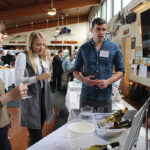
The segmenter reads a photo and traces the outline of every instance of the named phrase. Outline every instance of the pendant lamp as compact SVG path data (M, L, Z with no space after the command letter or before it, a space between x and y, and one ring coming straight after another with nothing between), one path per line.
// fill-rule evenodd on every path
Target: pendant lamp
M48 8L48 15L51 15L52 16L56 14L56 10L57 9L53 8L53 0L51 0L51 6L49 10Z

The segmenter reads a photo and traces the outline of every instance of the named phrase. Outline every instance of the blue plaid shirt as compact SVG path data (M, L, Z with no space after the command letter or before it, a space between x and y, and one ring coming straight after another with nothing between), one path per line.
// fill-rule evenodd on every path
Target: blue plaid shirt
M124 73L124 67L122 59L122 54L119 47L114 43L107 40L104 40L104 42L99 52L97 50L94 43L93 39L90 40L90 41L82 45L79 50L77 54L74 66L74 71L80 71L82 68L84 64L85 68L85 76L94 75L96 80L97 79L106 80L112 76L113 66L114 64L115 66L115 72L120 71ZM110 85L106 88L104 89L100 89L96 86L92 87L90 87L83 83L82 88L81 95L83 98L97 100L103 100L108 99L111 97L112 89L112 85ZM100 51L107 51L108 54L109 52L109 56L107 57L100 56Z

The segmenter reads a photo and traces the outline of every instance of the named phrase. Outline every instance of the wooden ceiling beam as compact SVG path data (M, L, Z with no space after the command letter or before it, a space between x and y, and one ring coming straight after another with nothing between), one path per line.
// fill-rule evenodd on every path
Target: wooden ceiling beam
M0 20L4 21L10 19L14 18L14 19L22 17L30 16L44 13L47 13L47 9L50 7L50 3L44 3L46 4L42 4L30 7L15 9L11 10L1 11ZM100 4L100 0L75 0L70 2L70 0L65 0L61 1L54 1L54 7L59 11L67 10L70 9L83 7L87 6L91 6Z
M47 24L46 22L45 22L37 24L35 24L32 26L32 30L46 29L47 28L57 27L57 23L56 21L52 21ZM17 32L16 29L17 28L7 29L7 33L10 34L14 34L18 33L31 31L31 26L29 25L24 26L18 27ZM78 23L78 21L76 17L74 18L70 18L67 20L67 24L73 24ZM87 22L88 20L88 16L83 16L85 17L80 17L80 23L83 22ZM60 25L61 27L61 24Z
M6 0L0 0L0 5L4 8L6 9L7 7L7 9L11 7L9 7L10 5L10 3Z

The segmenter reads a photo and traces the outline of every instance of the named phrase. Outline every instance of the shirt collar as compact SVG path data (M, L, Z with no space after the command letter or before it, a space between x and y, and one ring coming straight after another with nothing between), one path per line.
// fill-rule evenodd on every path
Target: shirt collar
M88 41L93 45L95 45L93 38L92 38ZM104 42L102 43L105 43L106 39L104 37Z

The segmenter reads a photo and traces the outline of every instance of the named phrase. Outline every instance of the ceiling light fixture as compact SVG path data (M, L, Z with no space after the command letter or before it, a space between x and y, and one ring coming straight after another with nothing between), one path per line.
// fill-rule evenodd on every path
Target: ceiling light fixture
M48 29L48 25L49 21L50 20L46 19L46 24Z
M59 33L61 31L57 26L56 31L57 32Z
M57 25L56 32L60 33L59 32L61 31L59 27L59 15L58 13L57 21Z
M49 10L48 8L48 15L51 15L52 16L56 14L56 10L57 9L53 8L53 0L51 0L51 6Z
M4 35L5 38L9 35L5 32Z
M16 25L16 33L18 33L18 29L19 25Z

